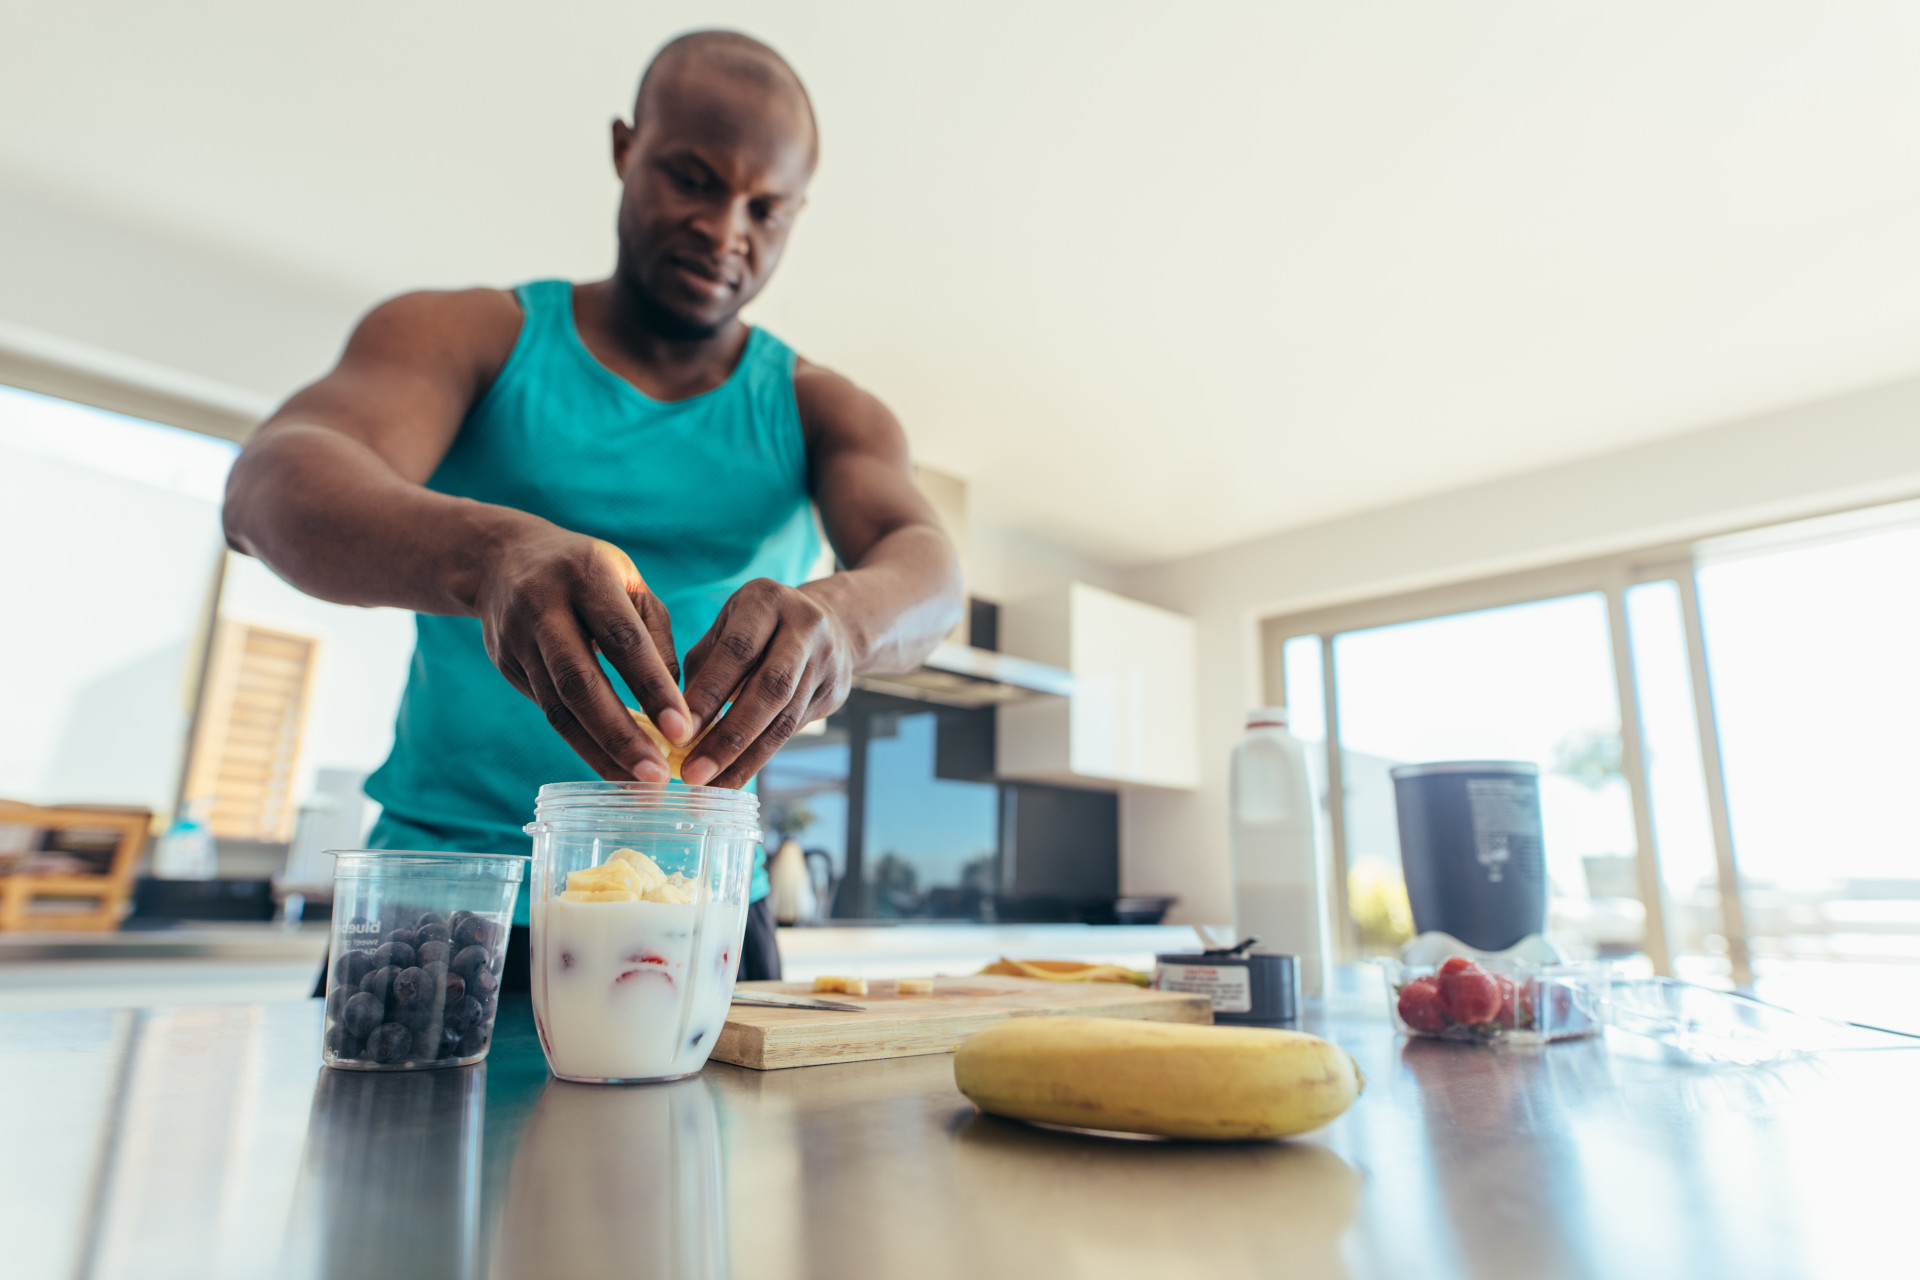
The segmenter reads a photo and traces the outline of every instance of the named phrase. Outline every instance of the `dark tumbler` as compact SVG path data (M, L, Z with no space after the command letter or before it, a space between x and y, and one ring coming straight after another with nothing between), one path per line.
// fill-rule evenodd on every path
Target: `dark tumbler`
M1442 931L1481 951L1501 951L1546 927L1547 890L1537 765L1513 761L1463 761L1407 765L1393 769L1402 864L1416 931Z

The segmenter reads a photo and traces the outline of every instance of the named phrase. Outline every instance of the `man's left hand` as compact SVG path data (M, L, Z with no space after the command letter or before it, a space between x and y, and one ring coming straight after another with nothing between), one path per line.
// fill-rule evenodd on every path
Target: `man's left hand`
M705 636L687 653L685 699L697 726L707 725L732 696L732 705L683 763L680 775L687 784L737 788L745 784L800 727L839 708L848 694L853 667L853 646L841 621L831 607L802 588L787 587L768 578L747 582L729 600Z

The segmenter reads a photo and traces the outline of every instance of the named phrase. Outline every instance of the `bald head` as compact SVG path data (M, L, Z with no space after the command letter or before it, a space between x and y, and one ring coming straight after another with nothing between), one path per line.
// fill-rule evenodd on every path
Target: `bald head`
M691 32L671 40L657 52L643 74L634 101L634 125L639 126L645 113L665 96L684 93L688 84L703 77L720 76L736 79L754 87L771 98L787 100L797 107L809 134L812 157L818 160L818 129L810 98L799 76L780 54L764 43L742 33L722 29Z
M618 223L620 251L614 284L650 328L674 339L700 339L738 328L738 311L755 297L773 272L807 193L817 157L817 131L807 93L790 66L766 45L736 32L707 31L674 39L657 54L641 79L631 123L612 121L613 160L624 189Z

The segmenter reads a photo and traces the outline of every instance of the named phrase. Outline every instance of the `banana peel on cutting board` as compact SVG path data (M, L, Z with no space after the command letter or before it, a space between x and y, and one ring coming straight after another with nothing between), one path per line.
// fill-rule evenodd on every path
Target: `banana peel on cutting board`
M1114 982L1146 987L1151 985L1151 975L1115 964L1100 964L1055 960L1015 960L1004 957L978 971L979 975L1017 976L1063 982Z

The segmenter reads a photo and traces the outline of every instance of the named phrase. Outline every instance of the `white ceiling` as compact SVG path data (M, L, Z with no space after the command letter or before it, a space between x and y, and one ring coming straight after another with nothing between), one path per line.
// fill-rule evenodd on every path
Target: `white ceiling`
M423 284L602 274L610 259L614 189L604 133L657 42L692 25L739 25L786 51L816 95L826 146L813 200L757 319L884 396L905 419L921 459L967 476L986 515L1122 564L1161 559L1920 370L1920 6L1830 1L1154 3L666 3L335 0L327 5L7 0L0 54L0 174L373 294Z

